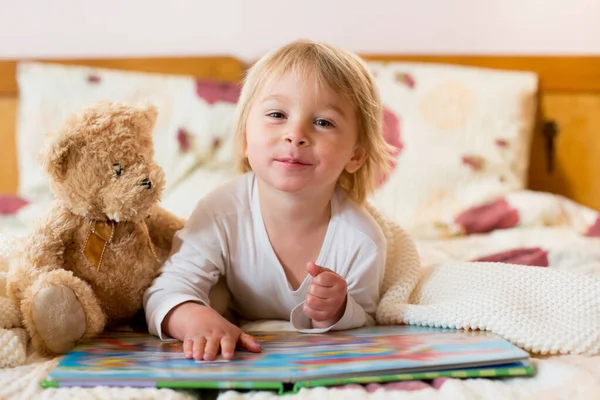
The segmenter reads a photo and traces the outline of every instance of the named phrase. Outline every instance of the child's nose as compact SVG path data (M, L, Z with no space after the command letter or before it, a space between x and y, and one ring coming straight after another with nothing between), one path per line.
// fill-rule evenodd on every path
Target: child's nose
M307 136L303 133L302 129L294 129L284 136L284 140L289 143L296 147L304 147L309 145L309 141Z
M285 140L295 146L300 147L304 147L308 145L308 141L305 139L295 139L291 137L286 137L286 139Z

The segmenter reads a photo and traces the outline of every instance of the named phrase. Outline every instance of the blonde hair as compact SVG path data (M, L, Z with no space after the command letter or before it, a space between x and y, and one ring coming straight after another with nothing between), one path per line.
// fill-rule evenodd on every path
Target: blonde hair
M360 203L364 202L366 198L374 189L379 180L389 169L392 156L392 147L387 144L382 134L382 107L378 90L370 73L363 62L357 55L326 44L304 40L293 42L265 55L249 69L245 77L237 106L235 124L236 156L238 172L244 173L252 170L244 152L246 141L246 123L251 105L261 86L274 82L290 72L303 76L311 75L321 88L325 84L333 91L346 97L355 109L358 128L357 144L366 152L366 160L360 168L352 174L344 170L337 181L340 187L352 198Z

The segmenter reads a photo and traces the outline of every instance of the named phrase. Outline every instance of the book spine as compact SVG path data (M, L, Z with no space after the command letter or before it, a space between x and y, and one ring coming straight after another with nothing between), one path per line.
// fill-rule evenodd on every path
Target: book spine
M206 382L198 381L159 381L155 384L157 388L186 389L218 389L225 390L229 389L236 390L270 390L283 391L283 384L278 382L265 382L235 381L204 381Z
M453 378L491 378L513 376L521 376L530 375L534 372L531 366L512 368L486 369L475 370L447 371L416 373L363 377L352 377L336 379L322 379L296 382L291 392L296 393L302 388L329 386L339 386L351 384L385 383L412 380L429 380L442 377Z

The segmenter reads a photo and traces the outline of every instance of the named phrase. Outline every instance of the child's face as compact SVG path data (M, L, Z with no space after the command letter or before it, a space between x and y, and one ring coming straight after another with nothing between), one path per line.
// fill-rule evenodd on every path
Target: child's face
M253 170L259 178L271 186L286 192L304 192L331 189L336 183L343 170L353 173L363 164L365 156L363 152L357 145L357 125L356 116L352 104L326 87L322 87L317 90L317 85L314 79L298 78L292 74L286 74L278 82L258 92L250 109L246 125L246 155Z

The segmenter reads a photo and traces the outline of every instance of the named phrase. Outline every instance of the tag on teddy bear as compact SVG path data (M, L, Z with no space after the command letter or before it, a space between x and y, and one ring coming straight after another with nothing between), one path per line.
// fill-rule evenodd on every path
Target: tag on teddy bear
M104 252L106 248L107 244L111 242L114 231L114 223L108 223L105 221L94 221L92 230L89 234L84 247L83 253L92 266L98 270L101 265Z

